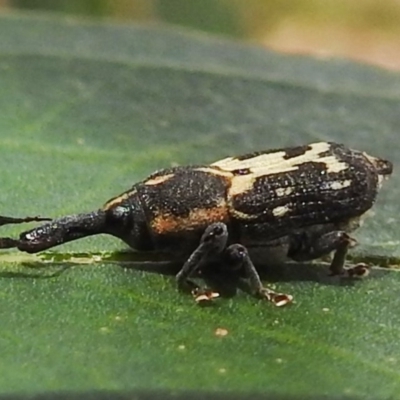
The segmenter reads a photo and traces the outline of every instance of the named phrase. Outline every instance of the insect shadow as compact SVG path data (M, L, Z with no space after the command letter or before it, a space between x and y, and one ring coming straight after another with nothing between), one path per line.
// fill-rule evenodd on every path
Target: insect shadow
M284 282L315 282L323 285L336 286L353 286L358 284L361 279L356 279L347 277L329 276L329 262L290 262L268 265L256 263L256 267L261 279L268 284L278 284ZM219 293L221 297L233 297L239 289L245 292L249 293L249 289L243 280L244 276L243 271L234 271L229 265L225 265L219 262L212 262L203 267L194 277L195 280L202 280L208 288ZM170 277L174 277L182 267L184 260L179 261L162 261L124 262L119 265L124 268L159 274ZM373 271L374 278L381 276L388 271Z
M0 271L0 278L19 278L24 279L28 278L35 279L46 279L58 277L68 269L74 265L70 264L59 264L49 267L48 265L38 262L23 262L18 270L6 270Z
M286 282L313 282L325 285L344 286L354 286L358 281L350 278L329 276L328 267L329 263L319 262L308 263L302 262L287 262L268 265L257 263L256 266L262 280L271 284ZM115 252L100 263L115 265L127 270L140 271L158 274L172 278L178 273L184 263L184 259L172 261L165 259L164 255L155 255L153 260L147 256L141 260L137 253L129 250ZM234 271L231 267L220 262L213 262L203 267L193 278L197 281L203 281L206 287L218 292L221 297L229 298L234 297L239 289L249 294L249 287L243 282L244 274L240 271ZM18 270L8 270L0 271L0 278L43 279L55 278L60 276L71 268L81 267L86 268L78 263L57 261L51 264L40 262L23 262ZM388 272L381 270L373 270L374 279Z

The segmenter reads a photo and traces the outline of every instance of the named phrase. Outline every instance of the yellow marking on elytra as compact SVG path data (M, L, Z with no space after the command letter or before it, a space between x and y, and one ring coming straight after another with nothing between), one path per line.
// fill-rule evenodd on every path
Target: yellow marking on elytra
M260 169L263 170L263 175L270 175L283 172L287 172L298 169L299 165L312 161L324 163L328 166L332 164L340 164L334 168L342 170L347 167L347 164L339 160L334 156L330 155L321 157L320 155L330 150L331 144L324 142L317 143L311 144L309 149L305 153L298 156L285 159L286 151L282 151L271 153L261 154L248 159L240 160L234 157L230 157L211 164L211 166L216 166L226 171L233 171L237 169L249 169L253 172Z
M228 191L228 197L232 197L236 195L242 194L252 189L256 178L251 174L252 175L235 176L233 179L232 177L231 186Z
M234 176L232 172L229 172L219 168L216 168L211 166L209 167L202 167L196 168L193 170L208 173L217 176L219 176L227 178L231 178Z
M241 220L246 221L254 220L260 217L259 216L259 215L248 214L238 210L234 208L230 208L230 214L231 216Z
M107 202L104 205L102 209L104 210L102 211L106 211L120 204L124 201L126 200L137 192L136 189L132 189L116 197L111 199Z
M272 214L276 217L281 217L285 215L290 211L290 206L288 205L284 205L286 206L280 206L276 207L272 210Z
M352 181L350 180L345 180L341 181L336 181L330 182L326 185L329 189L336 190L340 190L350 186Z
M275 192L278 197L282 197L290 195L293 191L293 188L291 187L288 187L284 188L277 188L275 191Z
M242 160L232 157L211 164L211 166L215 166L223 170L228 172L240 169L249 169L251 174L245 175L237 175L232 177L232 183L229 192L229 196L234 196L243 193L252 189L257 178L298 170L301 165L310 162L317 162L325 165L327 173L337 173L348 168L347 162L342 161L333 155L320 155L330 150L331 144L324 142L316 143L309 145L310 149L303 154L291 158L285 159L287 153L283 151L262 154L246 159Z
M163 175L157 176L144 182L145 185L156 185L161 184L167 181L173 177L174 177L174 174L165 174L167 175Z
M327 173L337 173L342 171L348 168L348 164L342 161L340 161L334 156L330 156L326 157L323 157L319 159L314 160L310 160L312 161L321 162L319 163L324 163L327 169Z

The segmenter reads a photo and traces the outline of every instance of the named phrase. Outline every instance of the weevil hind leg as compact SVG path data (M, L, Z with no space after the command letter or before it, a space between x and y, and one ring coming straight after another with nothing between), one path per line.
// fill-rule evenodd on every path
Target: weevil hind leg
M346 257L349 249L356 246L357 243L356 240L349 236L348 234L343 232L341 239L340 239L329 268L330 274L332 276L341 276L347 278L362 278L368 276L370 270L368 265L364 263L360 263L352 266L346 267Z
M200 240L199 246L195 249L176 276L176 281L179 289L184 290L190 289L195 298L196 302L201 303L206 303L219 295L218 293L215 293L208 289L202 288L191 279L198 270L207 263L222 253L226 247L228 238L228 230L226 225L221 222L214 223L207 227Z
M347 254L349 249L357 245L357 241L342 230L338 230L320 234L311 234L307 232L291 235L288 256L296 261L304 261L318 258L328 254L334 251L334 255L330 264L329 271L331 276L339 276L351 278L357 278L366 276L369 272L368 266L362 263L349 267L345 267Z
M240 244L231 244L225 251L225 256L227 263L235 269L243 268L245 275L242 283L248 286L251 292L256 296L267 300L278 306L283 306L293 301L293 296L286 294L277 292L263 285L256 269L250 257L246 248Z

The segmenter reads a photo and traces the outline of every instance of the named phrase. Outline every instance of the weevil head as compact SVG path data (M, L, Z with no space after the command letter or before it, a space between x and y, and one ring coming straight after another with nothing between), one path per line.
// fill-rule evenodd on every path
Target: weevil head
M103 209L106 214L106 232L121 239L131 247L137 250L143 251L152 250L153 248L153 243L149 233L143 209L137 195L135 195L128 198L123 198L120 202L113 199L105 205Z

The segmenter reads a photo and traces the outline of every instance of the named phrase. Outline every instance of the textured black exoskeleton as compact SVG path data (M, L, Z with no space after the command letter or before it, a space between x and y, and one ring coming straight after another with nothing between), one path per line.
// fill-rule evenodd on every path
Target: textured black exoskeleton
M214 294L201 291L190 279L205 264L218 261L244 270L250 289L257 295L272 301L277 305L283 305L291 301L291 296L275 292L263 286L249 255L255 249L277 249L291 260L302 261L315 259L334 251L330 269L332 274L362 275L367 271L364 265L344 269L346 251L356 243L348 234L359 226L360 218L374 203L383 178L392 174L392 163L335 143L321 142L297 147L280 149L227 158L209 165L175 167L156 172L124 193L108 201L101 209L88 213L63 217L22 233L18 239L0 238L0 248L15 248L32 254L83 237L104 233L118 237L135 249L141 251L170 251L172 255L186 254L187 260L176 277L179 288L189 287L194 290L198 300L211 299ZM0 224L28 222L28 219L2 218ZM265 258L263 263L268 264L269 259Z

